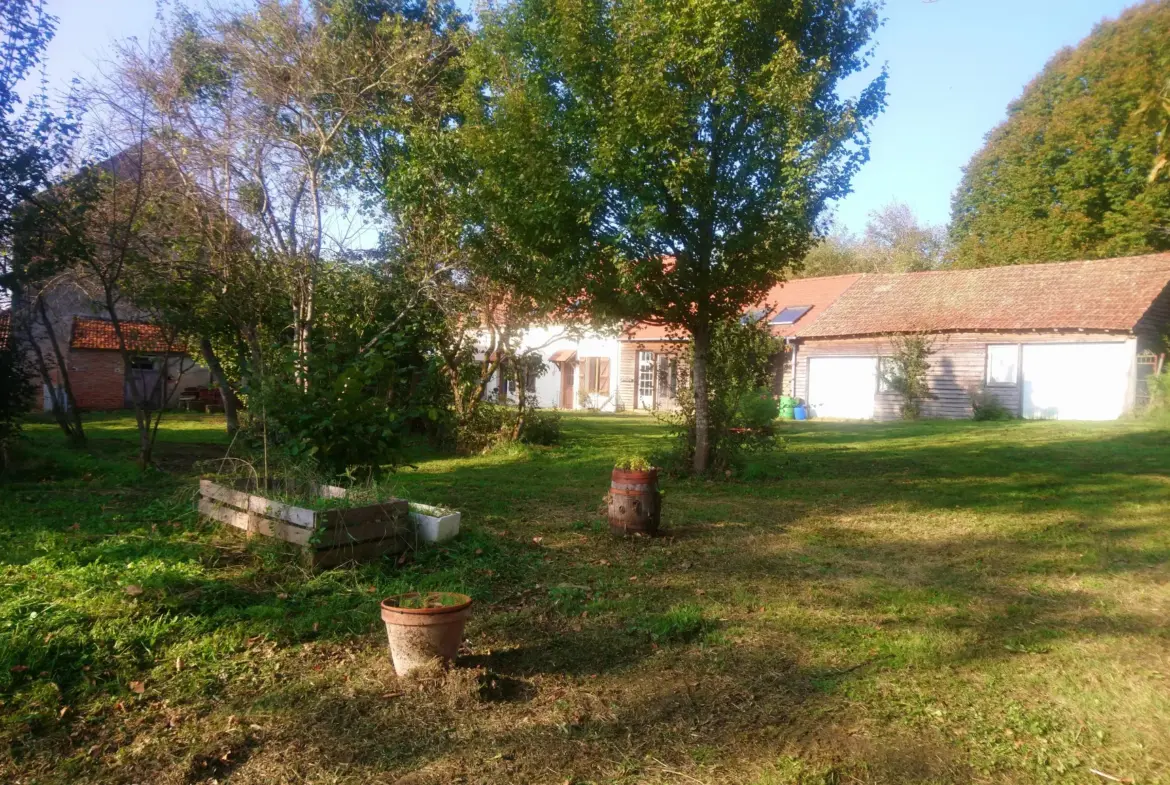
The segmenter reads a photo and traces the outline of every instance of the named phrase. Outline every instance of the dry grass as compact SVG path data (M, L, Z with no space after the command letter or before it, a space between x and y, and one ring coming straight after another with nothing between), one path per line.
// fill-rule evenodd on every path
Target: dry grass
M1166 424L949 423L803 426L792 431L787 452L747 471L779 480L668 483L664 539L621 542L604 533L601 502L614 455L650 449L661 433L651 421L628 417L569 418L565 446L466 459L434 458L393 480L407 497L464 510L467 528L457 545L419 555L417 563L308 577L269 553L161 506L141 511L143 490L167 499L166 477L144 487L113 469L82 484L62 457L49 501L33 479L12 486L22 506L10 537L40 545L8 549L0 605L17 642L0 642L0 662L35 655L33 633L70 635L65 608L86 623L123 625L57 652L44 674L12 673L3 691L7 752L0 760L0 778L10 782L295 783L809 783L1096 782L1092 768L1139 783L1170 782L1170 457ZM392 675L375 607L379 595L404 588L468 589L478 600L459 668L403 682ZM147 592L128 601L121 586L141 581ZM126 689L129 678L145 681L143 695ZM97 455L94 472L116 456Z

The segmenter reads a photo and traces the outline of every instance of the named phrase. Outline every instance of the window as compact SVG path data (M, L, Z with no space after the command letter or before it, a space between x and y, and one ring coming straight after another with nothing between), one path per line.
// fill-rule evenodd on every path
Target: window
M783 309L771 319L770 324L775 325L790 325L795 323L811 310L812 306L796 306L786 307Z
M156 363L155 358L146 356L133 356L130 361L130 369L137 370L151 371L156 370Z
M669 399L677 398L678 386L678 358L659 354L657 358L658 377L657 382L659 396Z
M597 394L608 395L610 390L610 358L583 358L583 392L590 394Z
M641 351L638 355L638 398L646 405L652 404L655 388L655 356L653 352Z
M987 383L993 385L1002 385L1013 386L1018 383L1020 350L1018 345L988 345L987 350Z

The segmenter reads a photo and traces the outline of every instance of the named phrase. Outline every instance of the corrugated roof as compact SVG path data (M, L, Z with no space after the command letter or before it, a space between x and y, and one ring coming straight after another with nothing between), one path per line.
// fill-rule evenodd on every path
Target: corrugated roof
M112 321L98 318L74 317L70 345L74 349L119 350L120 346ZM176 353L183 351L183 347L169 342L159 325L144 322L128 321L121 321L120 325L129 351L149 354Z
M803 329L816 322L827 310L832 303L861 278L860 273L826 277L799 279L784 282L774 286L761 301L746 309L746 313L764 310L770 311L773 316L788 307L807 306L811 309L792 325L771 325L774 335L785 337L797 334ZM677 328L668 328L663 326L638 324L623 333L623 340L640 341L676 341L687 340L688 336L681 334Z
M798 338L832 337L917 332L1064 330L1131 331L1170 282L1170 252L1139 257L899 274L865 274L853 284L814 322L796 324Z

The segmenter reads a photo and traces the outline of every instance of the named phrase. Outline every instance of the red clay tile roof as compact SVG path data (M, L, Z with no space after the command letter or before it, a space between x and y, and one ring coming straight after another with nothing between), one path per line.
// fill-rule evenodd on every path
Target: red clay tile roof
M799 330L816 322L832 303L861 278L860 274L845 275L791 280L777 285L758 303L744 311L749 312L767 309L774 316L786 307L812 306L794 325L771 325L774 335L785 337L797 334ZM622 336L624 340L640 341L685 340L677 331L661 326L639 324L627 330Z
M70 346L74 349L118 350L120 345L111 320L82 317L74 317ZM182 351L182 347L176 344L169 345L161 327L157 325L144 322L122 321L121 327L127 343L127 350L148 354L177 353Z
M864 275L812 324L798 323L800 338L835 337L915 332L1062 330L1131 331L1170 282L1170 252L1145 256L1102 260L1007 266L983 269Z

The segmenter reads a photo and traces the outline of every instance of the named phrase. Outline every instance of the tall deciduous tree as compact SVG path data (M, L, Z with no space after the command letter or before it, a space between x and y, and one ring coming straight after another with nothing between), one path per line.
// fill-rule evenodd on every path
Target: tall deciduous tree
M46 13L43 0L8 0L0 5L0 311L6 306L7 292L12 294L12 342L17 342L33 356L33 366L45 385L52 412L72 445L85 444L84 429L74 401L62 349L55 339L48 310L40 294L60 270L39 265L28 266L15 250L20 236L29 231L40 231L32 211L24 209L47 186L52 170L62 161L76 132L76 124L70 114L58 115L50 109L44 84L25 102L19 93L43 62L45 50L56 30L57 18ZM24 372L24 362L7 364L10 372ZM12 391L22 387L14 381L6 387ZM38 338L48 336L43 344Z
M885 72L868 82L855 100L842 96L842 81L867 68L872 36L880 24L877 4L862 0L630 0L517 0L484 17L481 43L470 52L465 140L480 170L476 186L483 204L494 209L479 230L486 234L505 226L509 240L531 251L536 268L501 271L558 280L572 296L587 295L593 308L624 318L655 321L683 330L693 338L696 436L694 471L708 469L708 361L713 326L762 296L826 229L821 219L828 201L847 194L852 176L867 158L868 126L884 106Z
M1060 51L1008 109L1008 119L989 134L985 146L971 160L953 200L951 232L956 264L970 267L1137 254L1170 249L1170 179L1149 177L1155 166L1159 140L1138 108L1161 88L1170 64L1170 3L1151 1L1130 9L1114 21L1101 24L1077 48Z

